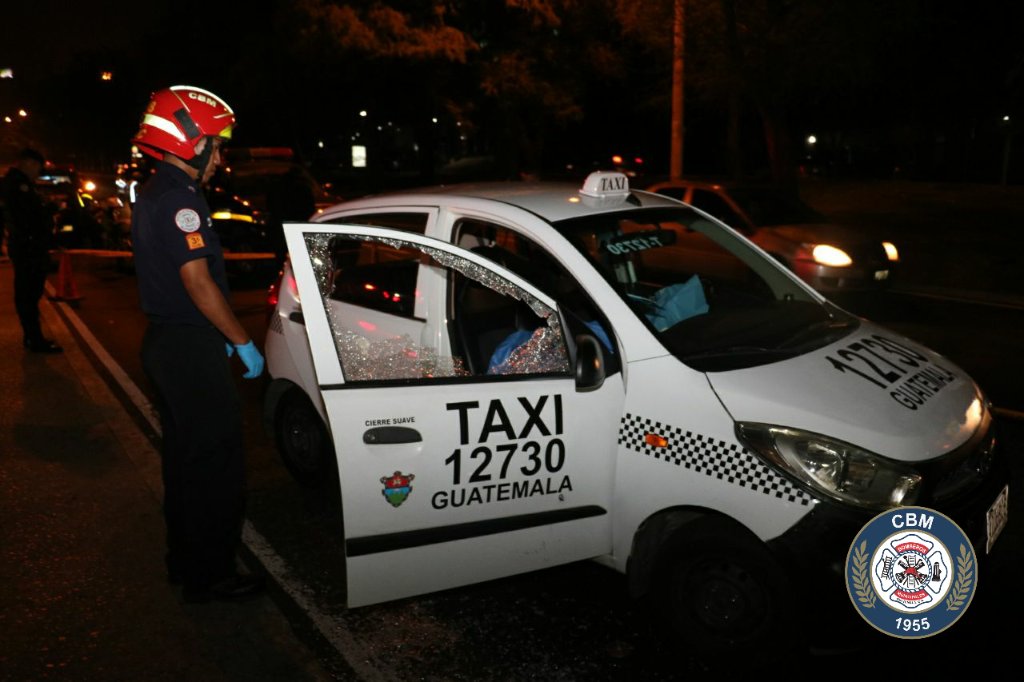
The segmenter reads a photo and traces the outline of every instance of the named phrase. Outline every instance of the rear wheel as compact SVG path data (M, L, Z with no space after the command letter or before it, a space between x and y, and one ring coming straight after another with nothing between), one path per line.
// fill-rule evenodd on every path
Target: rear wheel
M287 469L300 484L307 487L319 487L336 478L337 468L333 445L329 434L318 412L305 394L300 389L293 389L283 395L275 415L275 437L278 450Z

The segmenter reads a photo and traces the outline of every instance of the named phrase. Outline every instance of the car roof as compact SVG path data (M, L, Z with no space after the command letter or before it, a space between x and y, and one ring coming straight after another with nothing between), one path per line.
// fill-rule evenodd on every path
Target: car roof
M334 213L353 209L422 204L431 205L450 205L466 199L490 201L520 208L536 215L549 222L554 222L591 215L647 207L678 207L679 203L672 199L631 187L627 195L601 198L582 195L580 191L583 184L557 181L535 181L521 182L504 182L459 183L377 194L337 204L325 210L322 217L329 218Z

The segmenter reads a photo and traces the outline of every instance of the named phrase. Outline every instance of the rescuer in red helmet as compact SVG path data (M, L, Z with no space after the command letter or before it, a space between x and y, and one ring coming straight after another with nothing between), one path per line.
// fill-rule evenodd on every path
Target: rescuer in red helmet
M169 583L182 585L184 602L241 599L262 590L261 578L237 571L236 552L240 544L245 494L243 436L240 399L228 359L237 352L247 371L242 376L252 380L262 373L265 359L231 309L224 257L202 189L221 162L221 147L230 137L236 119L233 110L215 94L193 86L175 86L153 93L132 143L157 160L155 171L140 191L132 215L132 245L141 306L149 321L141 349L142 364L156 391L162 431L162 464Z

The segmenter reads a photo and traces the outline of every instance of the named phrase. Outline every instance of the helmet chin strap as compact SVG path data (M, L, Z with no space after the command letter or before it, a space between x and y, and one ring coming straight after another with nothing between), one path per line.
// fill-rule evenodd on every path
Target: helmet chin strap
M201 177L207 166L213 153L214 143L212 136L206 136L206 143L202 152L196 155L191 159L186 161L186 164L195 169L199 172Z

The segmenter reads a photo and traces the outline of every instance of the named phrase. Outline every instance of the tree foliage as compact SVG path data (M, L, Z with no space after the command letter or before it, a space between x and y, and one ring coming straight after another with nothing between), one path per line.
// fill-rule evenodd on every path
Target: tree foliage
M319 31L329 37L343 50L373 57L420 60L432 59L465 64L469 55L478 49L476 42L464 31L449 22L458 17L454 3L436 2L409 2L387 5L377 1L349 2L340 3L323 0L300 0L299 9L305 12L311 21L310 33Z
M296 49L316 64L319 79L333 79L337 91L373 100L376 105L404 115L444 112L479 134L480 146L500 152L510 166L544 163L544 155L569 157L573 143L598 141L603 134L610 144L631 143L668 147L672 0L390 0L301 0L285 4L292 15L298 10ZM912 40L914 24L928 18L929 3L865 0L855 3L823 3L817 0L685 0L687 135L711 150L710 140L718 140L721 156L737 157L728 167L739 172L739 149L761 149L777 180L794 170L797 133L820 120L842 121L856 98L871 97L884 77L911 68L914 57L901 56L901 46Z

